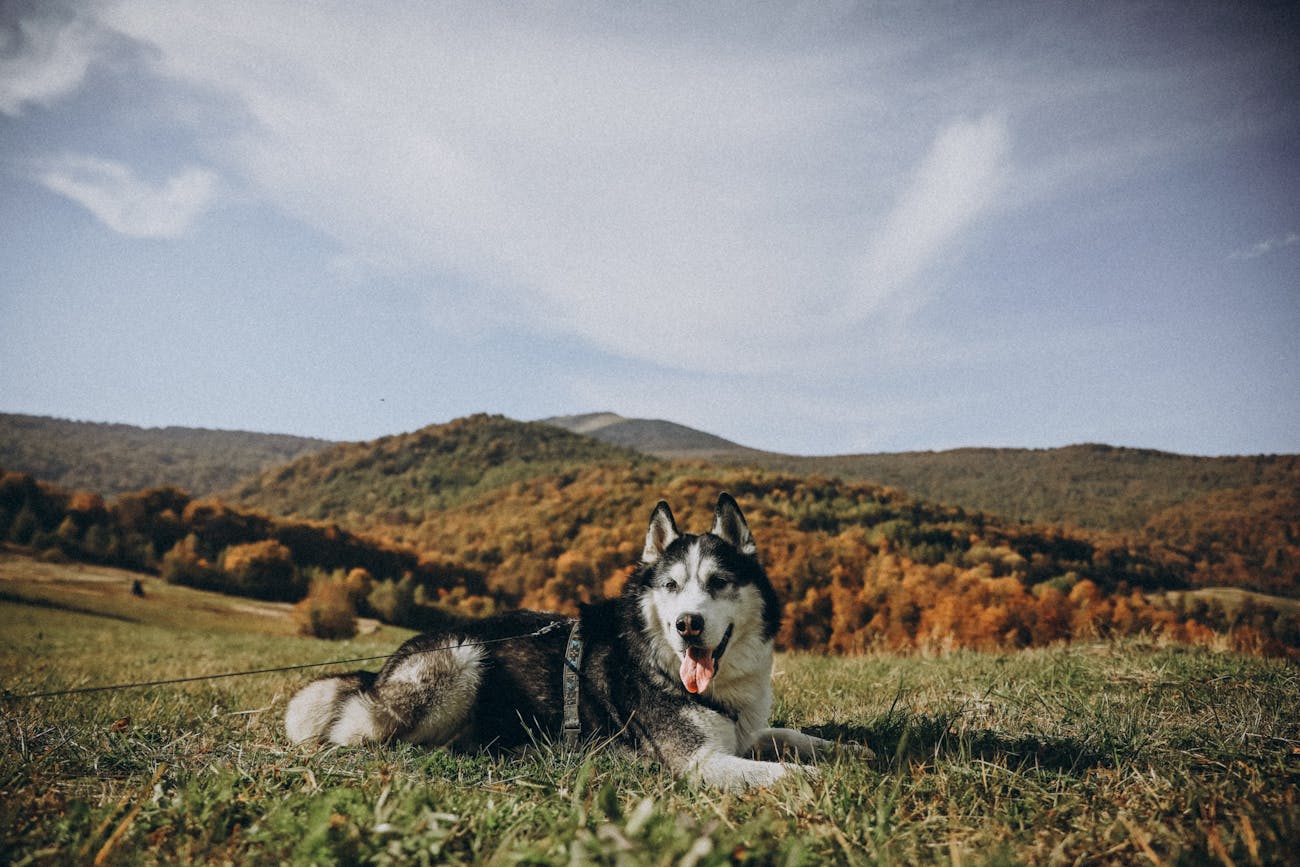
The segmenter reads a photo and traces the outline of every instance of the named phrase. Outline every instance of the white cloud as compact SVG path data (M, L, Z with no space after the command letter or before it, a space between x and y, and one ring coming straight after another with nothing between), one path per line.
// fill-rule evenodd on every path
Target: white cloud
M1275 143L1294 139L1297 110L1285 83L1296 78L1292 29L1265 32L1278 15L1215 3L1106 8L1082 17L1063 7L990 4L958 17L926 4L778 4L744 11L722 4L552 4L395 0L379 5L331 0L292 4L244 0L0 0L0 52L0 159L22 168L38 153L115 155L127 165L83 158L42 163L34 177L125 234L164 238L184 231L221 190L299 273L335 293L389 290L383 301L444 328L427 340L430 365L444 364L438 337L483 349L518 340L518 379L545 385L602 364L614 370L588 394L594 406L676 418L751 441L728 426L752 404L767 401L769 430L845 426L883 442L940 414L948 395L990 388L964 373L1005 333L1004 354L1026 363L1056 345L1043 323L1077 334L1080 322L1154 310L1171 331L1219 291L1160 264L1225 255L1203 215L1251 212L1289 230L1281 186L1296 179ZM1298 248L1290 235L1239 250L1239 260ZM239 233L215 233L194 253L224 259ZM469 402L484 400L475 377L461 377ZM751 424L759 444L781 441Z
M863 317L910 283L945 250L946 246L979 216L996 203L1008 168L1005 161L1010 137L1004 121L994 116L987 116L977 121L956 121L941 131L895 206L871 238L857 274L859 293L850 309L856 317Z
M85 20L62 14L55 4L49 4L45 14L0 19L0 113L16 117L29 105L46 106L76 90L82 83L90 64L102 46L100 32Z
M1097 72L1079 84L1071 66L1054 67L1032 51L980 54L980 32L939 34L922 19L893 32L821 11L814 23L772 19L752 28L725 15L640 13L627 9L541 11L488 4L389 4L381 15L352 3L281 4L122 0L97 11L102 28L148 48L133 54L174 85L176 103L237 109L223 117L181 110L209 159L259 197L339 242L339 260L420 276L444 325L472 328L511 326L577 337L603 350L685 370L733 369L780 370L843 363L865 341L882 353L920 305L940 295L970 233L1030 197L1040 201L1098 166L1150 157L1115 118L1070 106L1107 107L1146 80L1139 70L1116 80ZM1069 135L1051 137L1037 123L1045 114ZM1059 37L1042 21L1036 39Z
M233 140L211 141L213 159L227 159L267 200L340 241L348 258L424 270L489 295L498 320L580 337L608 351L692 370L710 369L729 348L728 364L770 369L807 358L786 348L791 336L870 317L880 296L901 292L993 200L1007 127L991 119L959 123L902 145L884 133L873 64L898 46L863 37L851 50L750 39L734 21L690 31L630 30L597 17L554 20L515 8L390 6L382 17L348 4L317 4L312 15L274 4L167 3L165 15L147 1L114 6L106 19L115 29L155 47L157 69L186 85L233 96L253 120ZM898 198L894 173L920 164L911 189ZM478 310L480 305L434 303L437 309Z
M1294 232L1280 237L1275 237L1262 240L1244 249L1233 252L1228 258L1235 260L1248 260L1261 257L1282 249L1293 246L1300 242L1300 234Z
M39 172L38 179L46 187L80 204L110 229L128 237L143 238L174 238L186 232L196 217L206 209L213 199L217 185L216 174L204 168L188 168L155 186L138 178L131 168L118 162L89 157L67 157L56 161Z

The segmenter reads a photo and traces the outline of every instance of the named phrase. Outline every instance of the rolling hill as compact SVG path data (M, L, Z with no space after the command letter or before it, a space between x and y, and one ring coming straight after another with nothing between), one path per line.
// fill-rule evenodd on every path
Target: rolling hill
M509 605L572 611L579 603L617 592L640 549L650 508L659 499L669 500L684 530L706 530L718 491L731 491L743 504L772 580L786 603L782 647L854 652L868 648L1017 647L1073 638L1151 632L1182 640L1208 641L1216 630L1233 630L1233 640L1250 649L1300 648L1300 623L1282 606L1219 605L1219 597L1180 592L1218 583L1300 597L1292 541L1272 561L1278 569L1268 589L1253 585L1259 574L1241 567L1232 545L1271 544L1275 536L1224 537L1213 525L1198 533L1199 512L1177 517L1188 545L1011 521L964 508L913 499L894 488L817 476L798 476L760 468L659 460L545 424L516 422L497 416L474 416L395 437L328 448L265 473L229 493L228 504L185 500L168 491L127 495L106 507L85 496L54 493L15 473L0 484L0 533L41 553L134 560L179 575L194 586L250 588L265 597L291 600L306 592L305 579L336 581L323 570L352 569L364 558L370 574L401 585L416 603L466 615ZM1236 510L1287 513L1290 501L1260 491L1253 498L1232 501Z
M171 485L201 497L228 488L251 475L330 445L327 441L294 436L178 427L144 428L129 425L86 422L27 415L0 413L0 466L67 488L88 490L108 497L152 487Z
M1172 631L1233 625L1198 597L1175 593L1214 583L1300 596L1290 548L1265 588L1254 582L1257 573L1232 569L1229 557L1213 568L1199 548L1183 549L1152 539L1013 521L955 506L913 499L898 490L862 482L743 466L657 460L549 425L478 415L395 438L330 449L266 474L235 492L239 506L334 522L358 533L445 559L481 576L490 593L504 604L570 610L577 603L616 591L627 566L635 561L651 506L660 498L669 500L684 528L706 529L716 493L727 489L743 503L773 580L788 603L784 646L854 651L880 641L894 647L921 646L950 634L967 646L1016 646L1060 635L1105 634L1139 629ZM1261 617L1261 634L1300 644L1293 616L1264 615L1249 607L1240 617ZM1181 606L1194 606L1201 617L1191 627Z
M740 459L758 459L769 454L740 445L718 436L665 420L625 418L614 413L606 412L582 415L560 416L543 419L541 423L552 425L606 442L665 459L676 460L709 460L732 461Z
M613 413L550 417L541 422L624 450L599 454L626 461L628 450L663 459L746 466L798 476L813 474L898 488L920 498L1034 523L1060 524L1160 538L1170 527L1165 511L1214 511L1218 497L1259 499L1259 491L1271 489L1273 499L1295 497L1300 490L1300 457L1294 455L1238 457L1198 457L1101 445L1082 445L1053 449L969 448L938 452L914 452L804 457L762 451L667 420L626 418ZM240 500L257 501L248 484L301 456L333 449L360 455L366 446L282 435L172 427L153 429L0 413L0 465L67 488L89 490L107 496L168 484L200 496L238 489ZM516 457L481 455L490 465L487 484L527 465L540 472L541 462L526 449ZM421 483L444 491L430 501L444 502L458 484L430 466ZM328 494L317 492L318 503L306 507L306 492L296 493L294 507L321 517L333 513ZM597 449L573 445L558 459L580 463L597 456ZM420 438L418 432L386 438L389 449L401 449ZM400 461L381 459L390 468L378 476L400 475ZM1259 537L1279 534L1272 524L1252 532ZM1236 511L1238 519L1252 521L1251 512Z
M269 470L230 489L229 497L242 505L280 515L292 515L361 526L380 524L401 527L437 511L458 505L495 488L545 475L560 475L593 465L633 466L653 461L641 454L541 423L519 423L500 416L477 415L370 442L338 444Z
M908 452L804 457L756 450L678 424L657 420L623 418L612 413L550 418L544 422L666 459L694 459L750 466L797 475L819 475L898 488L923 499L952 504L1017 520L1137 533L1165 509L1182 506L1221 491L1267 486L1283 491L1300 491L1300 456L1195 457L1150 450L1087 444L1050 449L968 448L937 452Z

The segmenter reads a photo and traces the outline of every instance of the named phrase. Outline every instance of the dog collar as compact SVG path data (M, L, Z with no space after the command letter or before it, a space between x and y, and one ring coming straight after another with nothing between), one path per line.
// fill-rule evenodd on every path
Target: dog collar
M579 619L574 619L572 624L566 648L563 671L563 735L566 746L571 749L577 746L580 733L579 698L579 676L583 651L582 639Z

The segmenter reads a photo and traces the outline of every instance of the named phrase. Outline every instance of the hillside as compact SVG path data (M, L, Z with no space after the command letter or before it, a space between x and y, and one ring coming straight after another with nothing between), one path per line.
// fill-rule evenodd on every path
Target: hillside
M548 424L657 457L674 460L730 460L762 457L765 453L732 442L721 437L668 421L656 419L633 419L606 412L592 414L554 417L541 420L542 424Z
M970 448L936 452L908 452L805 457L760 451L684 426L658 420L626 419L611 413L545 419L548 423L666 459L696 459L751 466L796 475L819 475L898 488L920 498L1036 523L1059 524L1122 532L1138 532L1160 512L1219 491L1265 485L1292 491L1300 491L1300 456L1192 457L1151 450L1088 444L1052 449Z
M1247 586L1269 593L1293 594L1300 571L1300 489L1261 485L1213 492L1195 500L1175 505L1154 515L1144 529L1143 536L1161 540L1186 552L1196 565L1196 582L1205 585Z
M477 415L366 443L340 444L263 473L231 489L230 497L243 505L279 515L292 515L319 520L334 520L356 526L403 526L502 486L550 474L560 474L596 464L631 466L651 462L640 454L539 423L520 423L499 416Z
M157 571L167 582L274 600L345 598L367 615L409 627L516 605L572 612L579 603L616 593L638 555L652 503L667 498L685 529L706 529L718 491L729 490L742 502L785 610L779 646L824 651L960 647L1004 649L1103 636L1151 633L1190 642L1226 641L1252 651L1293 654L1300 645L1300 626L1293 607L1181 592L1230 579L1256 592L1255 572L1233 568L1233 549L1220 545L1214 558L1199 559L1187 550L1097 533L1015 523L958 508L917 502L894 490L838 480L653 460L544 425L480 415L398 437L333 449L303 458L246 486L248 503L197 501L170 487L123 495L108 505L95 495L62 491L18 473L0 474L0 536L45 558L78 560ZM1274 592L1300 597L1293 544L1279 555Z
M298 634L290 604L234 596L169 583L146 573L83 563L62 563L39 559L20 549L0 547L0 599L50 609L83 612L131 623L167 624L211 633L252 632L289 636ZM377 624L372 621L366 627L372 632Z
M245 480L222 495L234 509L163 490L124 495L107 509L92 498L39 493L30 481L14 480L17 499L0 511L0 532L19 544L97 561L171 570L191 585L247 589L239 568L261 546L283 545L297 569L273 591L277 598L298 599L312 575L358 564L394 586L409 571L426 600L468 613L498 606L524 605L571 610L578 602L616 591L625 567L635 560L648 510L657 499L668 498L688 526L700 528L719 489L736 494L763 535L765 560L788 605L784 646L854 651L869 646L912 647L953 640L960 646L1020 646L1065 637L1147 630L1188 637L1249 624L1259 639L1300 647L1294 617L1201 602L1169 592L1224 586L1300 598L1300 552L1296 487L1269 483L1212 489L1152 512L1141 529L1121 533L1011 520L963 505L946 505L867 482L775 470L740 463L668 462L546 424L479 415L372 442L333 445ZM1109 460L1164 467L1169 491L1282 476L1295 459L1195 459L1095 446L1051 452L1058 468L1072 461L1094 467L1058 478L1061 493L1106 489ZM965 457L969 466L1014 468L1012 450L971 450L928 457ZM1142 501L1156 487L1149 474L1109 495L1117 502ZM574 426L600 431L628 422L604 414ZM639 426L682 441L683 428L665 423ZM336 524L359 537L352 541L303 520ZM341 538L352 548L345 558L330 552ZM393 551L371 551L371 538Z
M1159 511L1222 490L1261 485L1300 489L1300 456L1194 457L1149 450L1086 444L1053 449L958 449L953 451L795 458L764 457L763 466L801 473L824 473L851 479L868 479L907 490L915 495L1031 521L1121 531L1138 531Z
M158 488L122 495L109 503L93 493L71 492L0 467L0 540L49 554L58 562L66 559L171 575L175 583L280 601L301 599L314 572L363 568L375 578L397 580L408 574L432 586L478 588L477 573L414 552L360 537L336 525L282 518L233 508L214 500L195 500L176 488Z
M1300 457L1294 455L1205 458L1093 444L1053 449L960 449L951 451L804 457L764 452L674 422L598 413L545 419L540 425L558 427L615 447L614 451L571 441L549 456L533 453L528 446L517 456L477 454L493 471L470 486L481 490L517 472L519 479L569 462L576 465L592 460L628 460L626 449L663 459L752 466L791 475L819 475L898 488L920 498L1033 523L1061 524L1134 534L1147 530L1149 539L1159 539L1157 515L1220 492L1240 498L1253 489L1270 486L1284 496L1300 493ZM280 467L304 455L325 452L361 455L369 444L336 445L321 440L281 435L171 427L155 429L0 413L0 465L70 489L90 490L107 497L151 487L174 485L198 497L237 489L238 498L273 512L284 511L269 490L264 501L248 486L261 486L260 473L274 478ZM376 473L354 466L313 495L300 487L291 496L293 510L323 518L338 513L330 500L349 501L348 484L365 484L377 491L379 480L403 474L402 461L387 461L388 470ZM429 464L421 481L443 491L426 505L443 506L477 473ZM419 453L418 432L383 439L394 449ZM1257 537L1277 535L1276 521L1251 531ZM416 499L409 491L396 498L409 503ZM1252 514L1237 512L1237 520L1254 521Z
M178 427L144 428L127 425L75 421L37 416L0 413L0 465L64 487L91 491L107 497L152 487L175 486L200 497L230 487L248 476L328 446L328 441L294 436Z
M1175 547L1103 533L1024 524L958 508L916 501L893 489L821 477L802 477L750 468L655 461L547 426L478 415L402 437L328 450L271 473L243 489L239 505L339 523L350 530L442 558L481 576L489 594L504 604L572 610L576 603L614 592L638 554L650 508L659 498L670 500L684 528L705 529L718 491L728 490L741 499L771 575L787 604L783 646L852 651L871 646L918 647L951 640L961 647L1020 646L1061 638L1146 630L1193 638L1204 629L1240 626L1220 611L1200 610L1195 624L1163 594L1207 584L1197 560ZM1290 616L1260 622L1261 636L1300 646L1300 629ZM1300 584L1290 572L1269 590L1300 596ZM1241 587L1261 591L1245 575Z

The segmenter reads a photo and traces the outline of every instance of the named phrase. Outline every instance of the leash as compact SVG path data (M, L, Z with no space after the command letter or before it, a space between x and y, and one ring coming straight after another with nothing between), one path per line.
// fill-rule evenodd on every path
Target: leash
M579 698L580 694L579 676L581 667L583 648L579 619L574 618L566 647L563 670L563 734L566 747L573 749L577 747L580 733Z
M132 682L21 694L16 694L0 689L0 701L14 701L160 686L290 671L319 667L385 660L395 655L395 653L372 656L223 673L138 682ZM517 635L463 643L457 646L467 647L488 645L510 641L539 637L554 631L570 621L558 620L531 632ZM407 653L406 656L437 652L446 648L441 647ZM573 633L577 632L577 620L573 624ZM579 643L579 660L582 647ZM569 672L566 666L566 679ZM574 690L576 702L576 684Z

